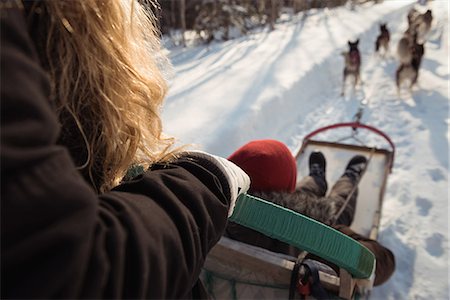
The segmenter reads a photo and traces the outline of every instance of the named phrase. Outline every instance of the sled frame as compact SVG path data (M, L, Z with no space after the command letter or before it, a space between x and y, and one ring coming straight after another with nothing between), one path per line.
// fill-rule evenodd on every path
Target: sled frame
M373 157L378 158L379 169L378 182L379 186L376 207L374 204L370 210L372 217L372 223L369 230L368 225L363 228L357 224L351 225L352 229L359 233L372 239L377 239L381 217L381 213L387 182L387 178L392 171L395 154L395 145L387 134L371 126L357 122L352 122L348 123L338 123L320 128L306 135L300 148L295 156L298 166L298 179L306 175L305 170L309 169L305 165L309 155L312 149L317 150L330 149L331 152L341 151L356 154L361 154L367 157ZM323 132L339 128L346 128L352 128L353 133L347 139L353 138L358 133L357 129L364 129L385 139L390 147L390 149L351 144L342 142L342 139L337 142L323 141L312 138ZM333 180L327 180L334 183L337 177L335 174ZM341 167L345 165L347 161L341 161ZM369 162L369 170L366 172L370 173L372 167ZM364 185L365 177L370 175L364 175L362 179ZM348 154L347 157L348 160L352 155ZM358 214L358 203L357 210L356 214Z
M256 281L252 283L270 286L286 290L286 300L288 295L290 282L295 263L298 258L282 254L275 253L265 249L230 239L223 236L206 258L202 278L207 281L207 274L210 273L225 278L231 273L236 283L240 280L246 281L248 273L259 274L271 274L261 282ZM385 158L382 174L382 178L377 207L372 219L372 226L369 234L363 234L372 239L377 239L381 215L381 211L388 175L392 170L395 151L395 145L386 134L375 128L358 122L335 124L321 128L312 132L305 137L301 147L294 157L298 160L307 153L308 149L317 148L326 148L366 154L371 153ZM345 270L340 268L340 275L335 275L319 270L320 281L325 289L338 295L343 299L353 299L356 289L361 296L367 296L373 286L373 278L367 279L355 279ZM343 127L352 128L354 135L357 129L365 129L381 136L387 141L391 149L376 148L363 145L346 144L340 141L336 142L313 140L312 137L324 131ZM300 279L304 274L299 274Z
M256 274L271 274L270 279L266 277L264 281L253 280L251 284L281 289L285 291L285 298L288 299L291 278L295 263L298 258L273 252L259 247L236 241L226 237L222 237L221 239L211 251L207 257L201 277L208 287L209 281L207 278L209 273L218 278L227 278L231 269L233 282L248 284L249 280L246 278L249 273ZM339 296L340 298L350 300L353 296L356 288L361 295L368 291L372 288L373 283L372 279L354 279L346 270L341 268L340 275L332 274L329 272L318 270L321 285L327 290ZM300 272L298 278L302 278L304 274Z

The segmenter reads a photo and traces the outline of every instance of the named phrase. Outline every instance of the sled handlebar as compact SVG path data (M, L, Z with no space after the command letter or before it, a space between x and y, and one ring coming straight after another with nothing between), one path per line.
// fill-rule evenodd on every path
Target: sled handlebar
M392 173L393 161L394 163L395 149L395 145L387 134L376 128L359 122L347 122L345 123L338 123L323 127L316 130L312 132L305 136L303 141L303 145L312 137L322 132L332 129L340 128L345 127L350 127L355 130L357 128L363 128L375 133L381 136L388 142L391 147L392 151L392 155L389 162L389 169Z

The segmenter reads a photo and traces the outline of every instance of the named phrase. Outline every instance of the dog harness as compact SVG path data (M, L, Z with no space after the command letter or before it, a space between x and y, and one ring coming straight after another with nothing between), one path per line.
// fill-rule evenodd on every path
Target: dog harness
M360 55L358 51L351 51L349 52L350 62L353 64L359 64L360 62Z

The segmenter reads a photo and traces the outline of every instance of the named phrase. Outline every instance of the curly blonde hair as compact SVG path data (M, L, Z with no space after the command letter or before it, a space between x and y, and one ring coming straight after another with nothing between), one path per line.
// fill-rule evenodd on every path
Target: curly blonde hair
M160 70L161 65L167 64L167 60L162 53L157 28L154 23L155 19L150 10L134 0L111 1L107 0L83 0L71 1L40 1L41 9L45 10L47 18L45 25L46 42L43 46L46 64L49 72L52 86L52 96L61 122L63 135L65 126L70 122L79 133L85 146L86 160L79 167L83 172L88 174L92 185L100 192L106 191L118 184L130 166L137 164L147 166L155 162L168 160L176 156L176 151L170 149L174 142L172 138L165 137L162 133L160 110L167 88L165 80ZM155 5L147 0L146 5ZM100 180L93 174L100 175Z

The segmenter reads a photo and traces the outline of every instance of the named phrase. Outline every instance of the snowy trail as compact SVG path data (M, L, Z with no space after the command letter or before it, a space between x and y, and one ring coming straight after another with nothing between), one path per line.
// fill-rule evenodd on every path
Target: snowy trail
M319 107L318 113L328 112L328 117L337 112L333 107L341 107L340 99L336 99L336 86L340 86L343 59L340 53L346 49L347 39L354 39L367 30L376 30L383 11L387 14L399 14L407 10L404 3L393 4L388 7L374 6L369 8L377 12L369 15L359 14L343 8L310 15L304 21L298 20L293 24L280 24L278 30L270 33L264 31L251 36L227 42L221 45L214 45L208 50L192 49L183 54L195 58L177 65L177 77L172 86L165 110L166 130L186 142L194 142L202 145L210 151L226 156L248 139L266 136L279 137L280 132L285 132L281 139L294 149L298 145L298 140L288 140L306 132L295 129L295 124L304 124L308 128L312 128L306 119L314 116L319 104L325 103L326 107ZM354 109L347 113L347 106L337 113L347 120L347 114L354 114ZM181 116L176 108L181 104L185 109ZM317 34L317 27L325 29L326 34ZM328 82L333 88L324 88L321 82ZM245 132L236 133L235 128L245 128ZM355 19L364 26L352 26ZM223 139L228 140L227 147L223 147ZM276 118L278 114L283 114L283 118ZM286 116L285 111L291 112ZM181 55L176 54L178 60ZM216 140L213 136L220 136Z
M395 0L376 5L366 5L351 11L343 7L330 10L316 10L304 19L300 15L290 22L280 23L274 32L263 30L246 37L205 47L171 50L170 56L176 72L163 113L163 120L166 132L177 137L181 143L197 144L206 151L226 157L240 146L252 139L272 138L284 141L295 154L305 135L315 129L334 123L351 121L362 102L363 116L361 121L382 130L392 138L397 148L393 172L389 177L384 203L379 240L393 251L397 259L397 268L392 279L382 286L374 289L372 299L449 299L449 175L449 95L448 2L436 0L429 3L435 18L432 31L426 44L418 86L411 95L403 94L400 100L397 95L394 79L397 63L395 57L396 45L407 25L406 12L414 5L413 1ZM340 98L343 63L341 52L347 50L347 40L360 39L360 49L362 53L362 78L364 82L355 93ZM383 59L373 54L379 22L387 22L391 33L390 57ZM379 142L374 136L362 136L368 144ZM332 141L338 138L324 135ZM417 7L423 11L429 7Z
M369 120L380 129L389 131L394 138L398 148L396 161L387 192L382 222L383 231L380 236L380 241L395 248L397 259L397 271L393 279L386 284L382 290L375 290L373 295L383 299L387 294L393 298L405 299L409 298L448 299L448 201L448 114L449 110L448 87L448 26L442 26L448 23L448 11L438 9L436 3L433 12L440 22L435 22L434 33L446 30L443 41L442 36L425 44L425 54L419 80L419 88L415 89L412 96L405 95L399 100L392 85L396 62L389 62L383 66L385 75L374 79L377 85L369 106L370 115ZM397 282L409 288L405 290L396 290ZM422 273L430 273L434 279L423 279ZM447 70L446 75L438 75L445 69ZM447 268L441 268L443 263Z

